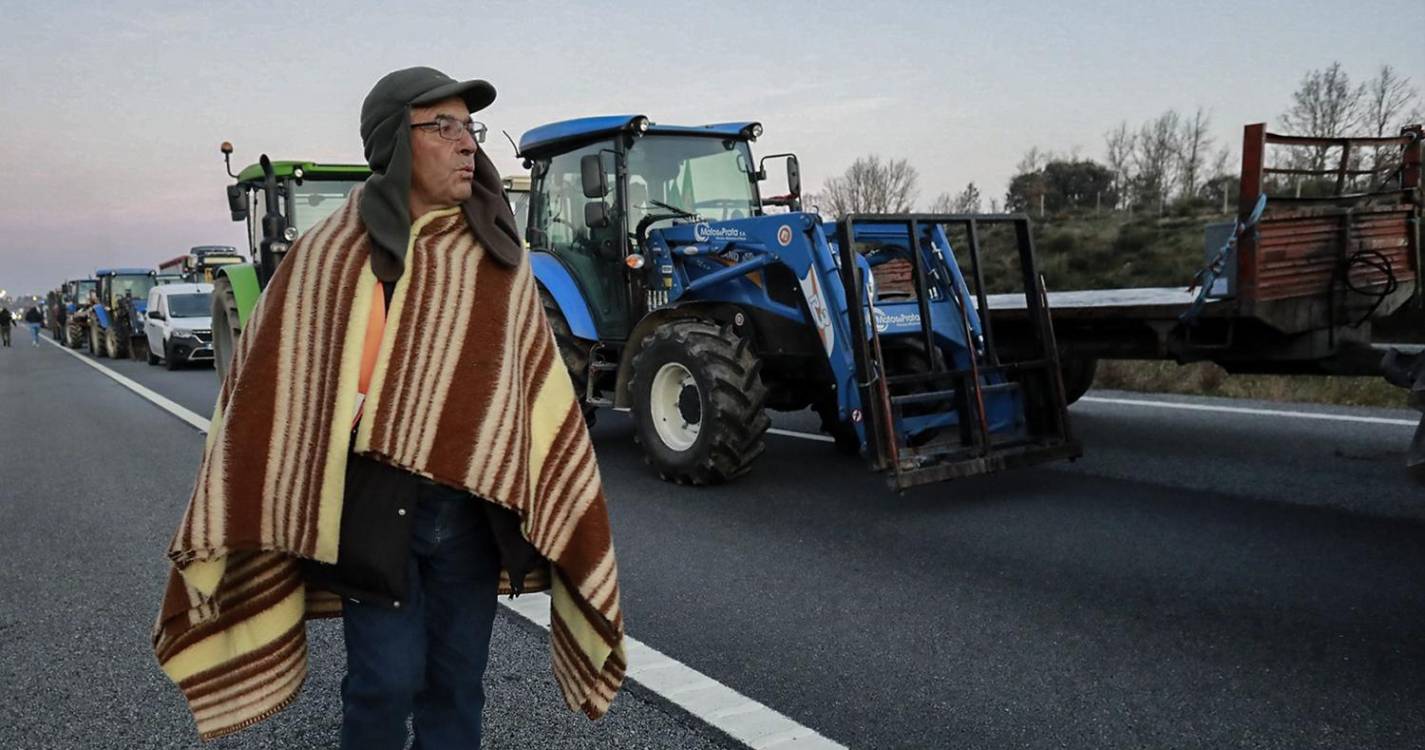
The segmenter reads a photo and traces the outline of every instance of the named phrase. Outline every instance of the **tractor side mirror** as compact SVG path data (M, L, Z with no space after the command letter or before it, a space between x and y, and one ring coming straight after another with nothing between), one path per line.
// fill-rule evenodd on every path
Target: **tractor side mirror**
M227 194L232 221L245 221L248 217L248 208L245 191L240 185L235 184L227 186Z
M611 223L608 208L601 200L594 200L586 203L584 209L584 219L585 225L591 228L599 229L608 227Z
M608 188L606 178L601 159L600 154L590 154L582 157L580 162L581 170L582 189L585 198L594 199L603 199L608 193Z
M799 164L797 157L793 154L789 154L786 162L788 190L790 194L795 197L800 197L802 193Z

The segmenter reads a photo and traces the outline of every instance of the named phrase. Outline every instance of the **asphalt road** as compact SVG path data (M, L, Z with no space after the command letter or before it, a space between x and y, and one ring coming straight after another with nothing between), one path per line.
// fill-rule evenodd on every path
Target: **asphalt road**
M611 504L629 632L657 649L853 748L1132 747L1425 748L1425 649L1420 639L1425 613L1425 490L1406 481L1401 465L1412 427L1158 409L1088 400L1071 411L1088 453L1081 461L890 494L878 478L821 443L774 435L758 468L733 486L696 490L667 485L649 474L633 446L628 418L605 412L593 432ZM148 652L147 636L164 570L163 549L186 499L201 443L198 433L57 350L0 350L0 717L0 747L182 747L192 745L191 723ZM595 726L567 714L555 695L541 636L502 617L489 678L491 747L708 747L720 739L637 689L621 696L610 718ZM340 660L340 630L316 624L312 677L300 704L228 746L326 747L334 740ZM212 370L169 372L121 361L115 368L206 418L217 390ZM1414 419L1415 412L1292 406L1294 410ZM811 430L809 415L782 415L778 428ZM1143 396L1094 392L1095 400Z

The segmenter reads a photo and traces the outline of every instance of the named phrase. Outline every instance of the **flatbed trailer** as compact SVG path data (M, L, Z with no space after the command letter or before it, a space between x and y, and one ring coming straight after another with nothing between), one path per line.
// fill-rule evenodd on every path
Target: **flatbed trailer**
M1208 228L1209 248L1225 247L1217 271L1199 287L1049 291L1054 330L1069 381L1074 379L1074 364L1105 359L1168 359L1183 363L1211 361L1234 373L1380 375L1382 354L1373 344L1372 323L1421 302L1421 126L1413 126L1390 138L1310 138L1270 134L1262 123L1245 126L1238 224ZM990 320L1001 343L1027 339L1027 314L1022 300L1010 295L989 295ZM1340 162L1329 170L1270 166L1267 147L1323 149ZM1365 151L1398 155L1380 169L1361 169L1357 157ZM1303 196L1293 186L1308 178L1330 189ZM1351 179L1371 178L1368 190L1350 191ZM1251 214L1265 195L1265 208L1255 220Z

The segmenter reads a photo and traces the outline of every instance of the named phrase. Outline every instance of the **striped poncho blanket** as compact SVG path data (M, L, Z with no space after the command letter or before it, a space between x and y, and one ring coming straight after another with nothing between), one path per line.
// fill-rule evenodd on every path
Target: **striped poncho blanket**
M625 673L616 567L601 480L580 409L550 331L527 259L512 268L486 255L458 209L428 213L413 225L405 272L396 283L373 377L354 444L351 433L366 326L378 288L368 260L371 246L358 214L359 187L339 210L295 243L269 284L239 342L231 371L221 388L194 491L168 554L173 564L155 630L154 649L164 672L182 689L204 740L229 734L276 714L295 699L308 669L305 619L340 615L340 598L304 586L299 558L336 562L346 463L350 450L470 492L519 513L522 532L551 565L526 577L526 589L551 593L551 664L567 705L597 719L607 711Z

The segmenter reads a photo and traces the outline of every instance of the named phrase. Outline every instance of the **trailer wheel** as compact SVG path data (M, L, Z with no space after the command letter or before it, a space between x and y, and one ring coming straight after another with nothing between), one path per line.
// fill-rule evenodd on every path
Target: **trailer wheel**
M644 339L632 365L631 397L636 424L635 440L643 449L645 459L665 480L696 485L716 484L732 480L746 473L765 448L764 435L770 424L764 408L768 390L759 377L761 362L751 350L751 341L736 334L730 326L720 327L712 322L686 319L665 323Z
M592 427L597 419L596 408L586 403L589 356L587 344L574 336L566 319L553 297L541 286L539 292L545 315L550 325L557 347L567 369L587 426Z
M241 331L237 304L230 280L225 276L220 276L213 281L214 287L212 298L211 317L213 340L214 364L220 384L225 379L231 367L231 361L236 349L236 344Z
M1090 357L1061 358L1060 365L1063 379L1065 394L1065 405L1071 405L1084 396L1091 387L1095 378L1098 359Z

